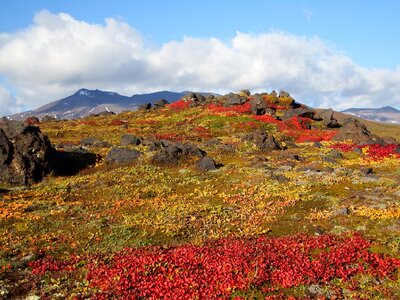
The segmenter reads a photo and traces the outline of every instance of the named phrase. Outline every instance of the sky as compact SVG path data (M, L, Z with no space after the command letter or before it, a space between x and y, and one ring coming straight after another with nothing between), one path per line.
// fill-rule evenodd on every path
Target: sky
M400 109L400 32L400 1L336 0L313 1L211 0L194 1L182 0L148 0L80 1L74 0L42 1L0 0L0 116L36 108L47 103L67 96L82 88L107 90L126 95L164 90L181 91L187 90L222 93L247 89L254 93L285 89L298 101L314 107L331 107L338 110L354 107L380 107L389 105Z

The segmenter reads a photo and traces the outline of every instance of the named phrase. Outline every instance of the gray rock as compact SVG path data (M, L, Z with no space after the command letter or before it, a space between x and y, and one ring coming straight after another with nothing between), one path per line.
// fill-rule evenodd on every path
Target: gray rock
M139 111L150 110L152 108L152 104L151 103L148 103L140 105L139 104L138 109Z
M88 138L82 139L80 142L81 145L87 147L103 148L107 148L111 147L111 144L105 141L102 141L96 138L90 137Z
M137 160L141 154L141 152L135 150L123 148L112 148L108 153L105 159L106 162L112 164L129 164Z
M41 181L45 175L50 173L53 169L53 158L56 152L47 137L43 135L39 128L35 126L29 126L25 125L21 122L13 121L4 118L0 120L0 181L15 184L22 184L29 185Z
M268 112L271 112L270 108L269 110L268 108L268 104L266 100L260 95L254 95L252 100L251 98L250 102L251 108L251 112L256 115L262 115L266 114L267 110L268 109Z
M123 146L133 146L140 145L141 143L141 139L133 135L130 134L126 134L121 137L120 145L121 144Z
M170 103L166 100L164 99L161 99L157 100L155 103L154 101L154 106L157 108L165 107L165 106L169 104Z
M203 171L217 170L217 166L215 162L212 158L208 156L205 156L199 160L197 164L199 169Z
M241 104L243 104L248 100L247 97L241 96L237 94L232 93L228 93L230 94L224 95L225 101L225 106L243 105Z

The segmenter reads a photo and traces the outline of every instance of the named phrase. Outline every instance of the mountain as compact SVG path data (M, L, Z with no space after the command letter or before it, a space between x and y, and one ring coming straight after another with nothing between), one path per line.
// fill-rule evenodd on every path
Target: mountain
M136 110L139 105L146 103L153 103L162 98L170 102L175 101L179 99L187 93L185 92L179 92L163 91L145 94L137 94L130 97L113 92L97 90L89 90L84 88L79 90L74 94L62 99L54 101L36 109L9 116L10 119L17 120L22 120L32 116L38 117L39 119L47 115L62 119L70 119L81 118L91 114L95 114L104 111L111 111L117 113L119 113L125 110Z
M355 116L361 118L373 121L389 123L400 124L400 111L392 107L388 106L380 108L352 108L342 111L344 113L350 114Z

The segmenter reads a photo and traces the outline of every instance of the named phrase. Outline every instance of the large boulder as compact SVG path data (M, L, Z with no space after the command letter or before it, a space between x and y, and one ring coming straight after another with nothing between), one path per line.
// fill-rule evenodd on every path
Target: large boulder
M6 117L0 120L0 181L15 184L22 184L29 185L41 181L46 174L50 173L53 169L52 160L56 151L52 146L47 136L43 135L39 128L35 126L30 126L20 122L8 120Z
M271 135L264 131L256 131L248 134L244 137L244 139L249 141L253 141L255 144L259 149L264 151L269 150L283 150L284 148L275 138L273 135Z
M161 145L161 149L156 152L153 157L153 162L157 164L164 165L176 165L180 162L191 157L203 158L206 154L206 152L202 150L193 144L167 141L162 141Z
M338 128L341 126L338 122L336 118L334 116L334 111L331 109L327 109L320 112L315 115L315 119L318 121L322 121L326 127L331 128Z
M200 159L197 163L199 169L203 171L209 171L218 169L216 162L212 158L208 156L204 156L204 157Z
M156 108L160 108L164 107L170 103L166 100L164 99L160 99L154 102L154 107Z
M141 143L141 139L133 135L130 134L126 134L121 137L120 145L121 144L123 146L133 146L140 145Z
M254 95L252 99L250 101L251 108L251 112L256 115L263 115L267 113L267 109L268 110L270 110L268 112L271 113L271 111L268 107L268 103L267 102L262 95Z
M354 143L359 144L383 143L384 143L382 139L375 135L370 132L365 125L356 119L350 118L343 121L343 125L339 128L337 134L331 139L334 140L339 141L352 140Z
M105 159L106 162L110 164L129 164L137 160L141 154L141 152L135 150L124 148L111 148L111 149L108 153Z
M233 93L229 93L229 94L223 96L225 100L225 106L230 106L241 105L245 103L248 99L246 96L241 96L237 94Z

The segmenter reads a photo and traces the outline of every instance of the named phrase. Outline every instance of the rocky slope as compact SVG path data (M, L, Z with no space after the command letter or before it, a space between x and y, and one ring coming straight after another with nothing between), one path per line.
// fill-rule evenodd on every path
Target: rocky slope
M337 118L332 110L315 111L297 102L286 92L254 94L242 91L216 97L191 93L169 105L147 106L138 111L96 116L74 120L39 122L31 119L49 139L57 153L57 165L65 167L64 172L45 177L42 182L25 187L2 183L0 187L0 291L6 298L17 299L32 297L89 299L127 298L284 299L350 299L367 298L398 299L400 295L400 244L399 240L400 194L399 144L392 139L379 137L359 120ZM6 146L14 142L7 136Z

